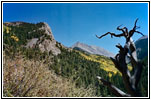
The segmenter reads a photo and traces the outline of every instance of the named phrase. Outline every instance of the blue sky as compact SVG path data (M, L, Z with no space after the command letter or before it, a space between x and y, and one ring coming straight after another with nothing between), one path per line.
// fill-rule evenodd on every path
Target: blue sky
M122 45L126 42L124 38L110 38L110 36L107 36L101 39L97 39L94 34L101 35L107 32L113 32L117 34L121 33L115 29L120 25L126 26L130 31L134 25L136 18L139 18L137 25L141 27L139 31L146 35L148 35L148 4L146 3L4 3L3 6L3 21L5 22L22 21L33 23L43 22L47 22L50 26L52 30L54 36L56 40L60 42L66 46L69 47L71 46L78 41L85 43L89 45L94 45L99 46L115 54L119 51L118 50L115 46L116 44L121 43ZM135 41L141 37L141 35L137 34L136 33L133 37L134 42Z

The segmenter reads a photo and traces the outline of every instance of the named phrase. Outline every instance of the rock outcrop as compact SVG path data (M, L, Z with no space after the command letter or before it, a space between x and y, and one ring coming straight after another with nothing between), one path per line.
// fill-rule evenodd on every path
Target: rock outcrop
M27 44L26 47L28 47L32 48L37 47L43 52L50 52L55 55L57 55L61 53L60 49L57 47L57 41L55 40L53 35L51 29L48 24L44 22L43 24L42 22L42 27L37 30L43 30L44 32L42 36L38 39L38 38L31 39Z

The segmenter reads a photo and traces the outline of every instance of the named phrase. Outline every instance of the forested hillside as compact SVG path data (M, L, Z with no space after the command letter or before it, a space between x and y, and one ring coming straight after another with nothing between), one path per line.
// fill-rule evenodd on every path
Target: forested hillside
M100 76L111 82L125 92L125 88L123 84L121 75L114 66L110 59L106 57L97 55L93 55L87 54L83 52L71 49L65 47L60 43L54 40L52 34L46 34L47 31L43 27L45 23L38 23L36 24L20 22L20 24L12 23L8 23L3 25L3 60L4 58L3 67L3 96L10 97L8 96L15 97L37 96L40 97L96 97L94 96L101 97L108 97L115 96L111 92L98 81L96 76ZM143 95L141 96L147 96L148 92L148 61L146 56L143 61L144 65L143 70L141 81L139 84L139 88ZM30 48L26 45L31 42L31 40L36 38L37 40ZM46 47L44 43L49 43L53 48L51 49ZM53 51L57 50L57 52ZM130 64L129 67L131 69Z
M137 49L138 59L142 59L146 57L147 55L148 57L148 36L144 36L142 37L135 42L135 44Z

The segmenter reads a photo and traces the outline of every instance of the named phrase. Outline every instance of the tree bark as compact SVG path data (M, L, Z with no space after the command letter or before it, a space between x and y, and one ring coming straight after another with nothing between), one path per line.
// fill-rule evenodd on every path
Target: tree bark
M96 37L100 39L105 36L109 34L110 34L112 39L113 35L115 37L124 37L126 38L126 42L123 48L120 44L119 44L115 46L119 49L119 53L114 57L116 58L110 58L114 64L115 66L122 74L123 81L126 89L128 93L125 93L113 85L109 82L98 76L97 77L103 84L103 85L107 86L110 90L111 91L117 96L122 96L130 97L128 96L137 97L141 95L137 92L137 86L141 77L142 69L142 64L138 61L136 52L136 48L134 42L132 41L132 37L134 33L138 33L144 36L141 32L135 30L139 28L139 27L136 26L138 19L136 19L133 29L128 32L128 29L126 27L120 28L121 25L117 27L117 31L118 30L123 32L121 34L117 34L109 32L106 33L100 36L95 35L97 36ZM129 57L130 58L130 62L133 68L134 73L132 76L128 68L125 57Z

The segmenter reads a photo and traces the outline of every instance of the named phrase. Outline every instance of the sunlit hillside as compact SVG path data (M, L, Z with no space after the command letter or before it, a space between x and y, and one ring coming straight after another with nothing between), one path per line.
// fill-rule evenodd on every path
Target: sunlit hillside
M98 55L94 55L90 54L92 55L86 54L78 51L76 51L80 53L80 55L81 55L88 60L89 60L100 63L100 68L108 72L111 72L115 74L120 73L115 67L112 61L110 61L112 60L108 58L103 56ZM131 70L132 70L132 68L129 64L128 68Z

